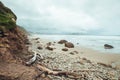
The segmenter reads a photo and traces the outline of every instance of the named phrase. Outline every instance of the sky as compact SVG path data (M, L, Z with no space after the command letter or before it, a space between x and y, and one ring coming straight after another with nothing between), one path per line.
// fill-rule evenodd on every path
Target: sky
M104 35L120 35L120 0L13 0L1 0L4 4L12 10L17 16L18 17L17 22L18 25L22 26L29 31L33 32L46 33L54 33L52 34L61 33L76 33L85 34Z

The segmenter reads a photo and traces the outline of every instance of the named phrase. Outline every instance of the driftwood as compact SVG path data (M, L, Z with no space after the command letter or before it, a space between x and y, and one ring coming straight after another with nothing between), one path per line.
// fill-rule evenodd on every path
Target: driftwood
M26 65L30 65L34 63L36 61L37 57L37 53L35 52L33 57L27 62L26 61Z
M36 51L34 51L34 54L32 58L27 62L26 61L26 65L32 65L38 58L38 60L42 60L43 58L44 57L39 54L38 55Z
M75 72L77 71L67 72L69 71L56 70L52 70L48 68L43 65L39 64L36 64L35 67L37 68L38 72L39 70L43 72L37 75L39 76L36 76L36 78L41 76L43 74L47 75L45 76L49 75L62 76L64 76L71 79L76 79L74 80L79 79L83 78L84 77L80 74L76 74ZM26 61L26 65L32 65L37 59L37 57L41 59L44 58L39 54L36 53L38 52L34 52L34 56L27 62ZM76 70L79 72L94 72L98 70L92 69L93 70L89 69L85 69L83 70Z
M49 75L62 76L64 76L68 78L75 79L79 79L80 77L81 76L73 72L61 71L54 71L47 68L41 65L38 65L37 63L37 69L38 69Z
M60 76L64 76L71 79L79 79L84 78L81 74L77 74L75 73L76 71L71 72L59 70L53 70L49 69L46 67L42 65L37 64L36 66L38 70L42 71L42 74L39 74L39 76L43 74L43 73L47 75L51 75ZM76 70L79 72L101 72L95 69L82 69L80 70Z

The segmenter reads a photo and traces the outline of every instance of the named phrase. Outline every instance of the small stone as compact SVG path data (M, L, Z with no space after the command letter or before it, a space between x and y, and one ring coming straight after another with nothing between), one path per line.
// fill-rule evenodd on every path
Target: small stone
M49 46L47 46L46 49L53 51L54 48L53 48Z
M53 44L50 42L49 42L45 45L50 46Z
M67 48L63 48L62 51L68 51L68 49Z
M74 55L74 52L70 52L71 55Z
M39 38L35 38L35 40L41 39Z
M80 52L76 51L72 51L77 54Z
M38 40L36 43L40 43Z
M61 40L57 43L62 44L63 44L67 42L67 40Z
M34 38L31 40L37 40L41 38L39 38Z
M73 55L75 54L79 54L78 53L77 51L73 51L69 53Z
M66 42L65 45L65 47L72 48L74 48L74 44L70 42Z
M40 50L44 49L40 46L37 48Z
M26 43L27 45L31 45L31 44L28 40Z
M76 44L79 45L79 43Z

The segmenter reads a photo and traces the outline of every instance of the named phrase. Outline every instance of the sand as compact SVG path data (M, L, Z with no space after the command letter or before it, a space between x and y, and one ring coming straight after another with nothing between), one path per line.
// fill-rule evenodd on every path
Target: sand
M52 69L56 69L64 71L79 71L76 73L80 73L79 70L84 69L91 69L100 70L97 72L91 72L87 78L88 79L90 79L91 76L93 80L96 80L97 77L95 76L102 76L100 80L106 78L111 80L113 79L118 80L116 79L120 78L120 54L105 53L90 49L75 45L75 47L73 48L68 48L67 47L68 51L62 51L63 48L67 48L63 45L65 44L58 44L58 41L47 40L45 39L29 37L30 41L32 44L33 45L29 45L29 50L32 51L34 50L35 51L39 54L44 58L43 60L39 60L39 62L44 63L48 68ZM52 76L52 80L61 80L61 78L60 77L56 77ZM50 43L50 47L54 49L52 50L50 50L46 49L46 48L49 42ZM39 46L43 48L44 49L38 49ZM112 76L108 76L112 73L111 72L113 73ZM65 77L65 80L72 80L70 79L66 79ZM84 73L87 75L89 74Z

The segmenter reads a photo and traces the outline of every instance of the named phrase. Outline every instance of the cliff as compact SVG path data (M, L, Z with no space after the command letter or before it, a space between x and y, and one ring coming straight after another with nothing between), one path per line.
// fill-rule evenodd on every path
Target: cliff
M34 69L35 68L25 66L23 63L24 61L24 56L25 58L27 54L29 54L28 48L27 48L26 44L28 41L27 36L20 27L17 26L16 22L17 18L16 16L9 8L5 7L3 3L1 1L0 3L0 80L32 80L32 76L36 73ZM27 74L24 74L25 73Z
M16 24L17 17L16 16L10 9L6 7L0 2L0 61L8 62L12 60L16 60L16 57L19 55L26 53L28 53L28 52L27 48L25 44L27 40L27 37L22 31Z

